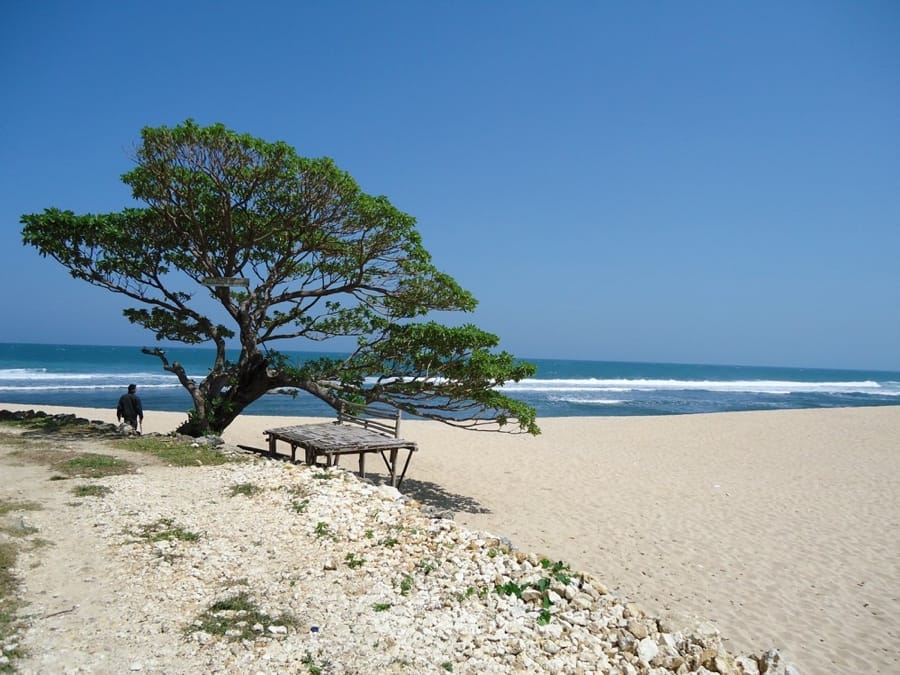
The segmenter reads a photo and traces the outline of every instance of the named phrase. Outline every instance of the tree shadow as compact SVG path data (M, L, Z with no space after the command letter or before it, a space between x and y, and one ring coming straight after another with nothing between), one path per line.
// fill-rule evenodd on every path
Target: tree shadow
M402 483L401 490L403 494L422 503L434 509L481 514L490 513L490 510L484 507L475 499L471 497L451 492L434 482L405 478Z
M490 509L485 508L475 498L451 492L435 482L418 480L408 477L403 479L400 490L404 495L419 502L433 512L463 512L477 514L491 513ZM267 459L291 462L290 456L285 454L277 453L273 455L266 449L243 445L237 445L242 450L259 455ZM371 471L366 477L374 483L389 483L388 477ZM357 475L351 466L346 466L347 469Z

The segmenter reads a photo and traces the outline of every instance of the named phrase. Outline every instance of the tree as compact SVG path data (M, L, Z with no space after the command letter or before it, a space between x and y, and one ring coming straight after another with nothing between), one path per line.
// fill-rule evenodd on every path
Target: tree
M505 352L495 353L499 338L472 325L443 326L427 318L434 311L473 311L476 299L433 265L411 216L396 209L386 197L364 194L354 180L327 158L303 158L284 142L271 143L229 130L221 124L203 127L190 120L176 127L144 128L134 156L135 167L121 177L144 208L127 208L115 213L79 215L54 208L22 217L24 242L67 267L73 277L122 295L141 305L123 310L129 320L154 332L157 339L193 344L213 343L216 356L207 376L197 383L160 348L148 349L191 395L194 406L183 429L192 433L222 432L247 405L271 390L282 388L308 392L336 409L344 402L386 404L415 415L469 428L538 432L534 409L497 391L502 384L532 375L536 369ZM297 337L322 342L342 336L354 336L357 347L345 358L322 358L295 364L272 346ZM237 362L226 358L226 344L236 336L241 346ZM209 278L241 278L246 286L216 286ZM210 295L222 322L209 318L199 306L210 306Z

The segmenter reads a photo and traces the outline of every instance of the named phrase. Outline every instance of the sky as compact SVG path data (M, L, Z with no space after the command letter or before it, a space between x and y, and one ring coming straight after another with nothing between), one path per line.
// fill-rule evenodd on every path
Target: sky
M20 217L51 207L98 214L134 205L122 180L144 126L174 126L188 118L294 146L302 156L330 156L370 194L382 194L415 218L434 263L474 294L481 304L466 320L500 336L500 347L520 357L900 370L900 2L779 2L409 2L56 1L0 2L0 316L0 342L153 345L153 337L121 316L124 298L73 279L61 265L22 245Z

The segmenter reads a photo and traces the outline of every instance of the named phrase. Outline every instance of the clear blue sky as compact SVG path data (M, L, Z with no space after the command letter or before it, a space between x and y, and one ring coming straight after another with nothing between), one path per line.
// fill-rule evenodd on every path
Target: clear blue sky
M437 266L455 277L481 301L472 321L502 337L502 347L522 357L900 369L900 2L399 2L69 2L0 2L0 232L0 341L151 345L153 338L121 317L122 298L70 278L62 267L21 244L19 216L53 206L81 212L116 211L131 203L120 179L143 126L174 125L189 117L293 145L304 156L331 156L370 193L387 195L397 207L414 215Z

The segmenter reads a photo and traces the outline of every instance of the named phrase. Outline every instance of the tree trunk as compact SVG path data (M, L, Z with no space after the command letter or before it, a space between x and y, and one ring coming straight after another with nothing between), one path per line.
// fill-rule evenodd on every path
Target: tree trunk
M179 432L197 437L211 433L221 434L245 408L273 388L284 384L277 375L273 378L269 374L266 359L259 353L240 361L230 379L231 385L218 391L209 389L207 385L221 378L221 373L210 373L200 386L194 392L194 411L189 415L189 419L179 428Z

